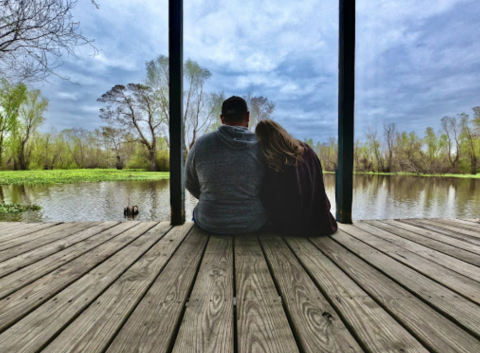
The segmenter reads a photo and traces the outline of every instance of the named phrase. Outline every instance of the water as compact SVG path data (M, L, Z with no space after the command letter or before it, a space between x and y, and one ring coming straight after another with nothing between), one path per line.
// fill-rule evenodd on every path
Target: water
M140 213L134 220L145 221L149 220L160 221L168 221L170 216L169 193L169 180L145 181L108 182L39 186L0 186L0 201L11 203L24 203L37 204L43 208L39 211L32 211L19 214L0 216L2 221L54 222L124 220L123 209L129 204L138 205ZM355 175L354 183L353 219L436 218L476 218L480 217L480 179L445 178L429 177ZM334 186L334 174L328 174L324 176L327 194L332 204L333 214L335 209ZM196 203L196 199L186 191L186 219L191 219L192 211Z

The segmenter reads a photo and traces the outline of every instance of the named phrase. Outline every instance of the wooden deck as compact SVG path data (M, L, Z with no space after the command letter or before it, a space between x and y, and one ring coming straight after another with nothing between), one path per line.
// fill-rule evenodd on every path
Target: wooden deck
M38 352L217 352L221 353L280 352L398 353L415 352L480 352L480 224L475 220L412 220L397 221L363 221L343 226L334 236L322 238L284 238L271 234L250 235L231 237L208 236L190 223L173 228L167 223L145 222L100 222L57 224L0 223L0 353Z

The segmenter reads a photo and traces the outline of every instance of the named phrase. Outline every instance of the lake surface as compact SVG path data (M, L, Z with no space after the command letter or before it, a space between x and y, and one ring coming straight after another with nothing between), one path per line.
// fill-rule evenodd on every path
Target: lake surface
M27 203L40 205L42 210L4 216L0 215L0 221L56 222L116 220L124 221L123 210L128 204L138 205L140 213L134 220L146 221L148 220L163 221L169 220L170 215L169 194L169 180L157 181L131 181L90 183L38 186L0 186L0 201L8 203ZM353 220L368 219L427 218L435 217L452 218L462 217L475 218L480 217L480 179L398 176L355 175L354 183ZM324 178L328 196L332 204L332 213L336 212L334 192L335 183L333 174L326 174ZM195 198L187 192L185 201L187 220L191 219L192 211L196 203Z

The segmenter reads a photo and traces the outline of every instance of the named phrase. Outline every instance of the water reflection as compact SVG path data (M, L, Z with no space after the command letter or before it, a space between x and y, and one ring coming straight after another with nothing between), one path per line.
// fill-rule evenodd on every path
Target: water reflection
M480 194L475 191L480 188L480 179L428 177L396 176L361 175L355 175L354 180L353 211L353 219L383 219L406 218L430 218L434 217L455 218L464 217L477 218L480 214ZM328 196L332 202L332 210L334 210L334 191L335 179L333 174L327 174L324 178Z
M140 214L134 218L141 221L151 220L160 221L168 221L170 217L169 192L169 180L138 182L109 182L40 186L0 186L0 201L10 203L31 203L40 205L43 210L4 216L0 216L0 220L37 222L44 221L71 221L124 220L123 209L129 204L139 206ZM354 192L353 215L354 220L367 219L419 218L444 217L448 218L463 217L478 218L480 213L480 179L442 178L434 178L399 176L356 175L354 179ZM324 178L328 196L332 203L332 211L334 214L335 206L334 189L335 179L333 174L327 174ZM186 218L190 219L196 200L187 191L186 196Z
M138 205L139 213L134 219L141 221L151 220L160 221L168 221L170 216L169 180L158 180L160 181L124 182L107 182L41 186L0 186L0 201L11 203L32 203L41 206L42 210L4 216L0 216L0 220L37 222L44 221L61 221L65 222L78 221L125 220L123 213L127 205ZM192 211L196 203L196 199L187 192L185 202L187 219L191 219Z

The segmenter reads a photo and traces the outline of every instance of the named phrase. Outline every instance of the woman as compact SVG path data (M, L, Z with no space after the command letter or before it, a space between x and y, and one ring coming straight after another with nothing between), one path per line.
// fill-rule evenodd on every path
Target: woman
M306 144L299 141L290 136L286 130L273 120L262 120L257 124L255 132L268 167L261 198L270 218L274 230L284 235L305 236L312 236L329 235L337 231L337 224L330 211L330 203L326 194L323 179L321 164L314 151Z

